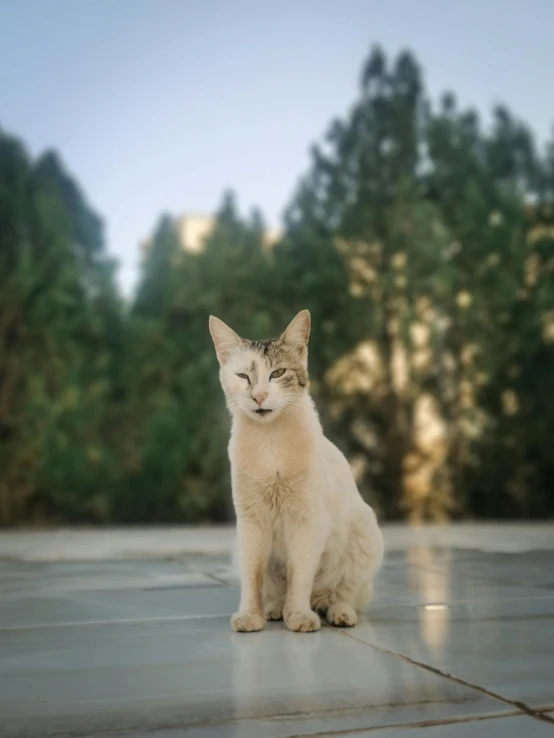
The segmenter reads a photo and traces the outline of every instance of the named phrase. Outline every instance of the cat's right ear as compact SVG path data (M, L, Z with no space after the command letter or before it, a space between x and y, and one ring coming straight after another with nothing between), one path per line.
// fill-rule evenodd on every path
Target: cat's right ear
M214 344L218 361L223 366L227 361L232 353L242 345L242 339L228 326L221 320L214 316L210 316L209 321L209 328Z

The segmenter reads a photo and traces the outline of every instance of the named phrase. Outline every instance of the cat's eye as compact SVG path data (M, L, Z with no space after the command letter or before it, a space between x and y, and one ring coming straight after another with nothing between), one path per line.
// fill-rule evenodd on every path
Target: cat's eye
M272 372L270 376L270 379L275 379L281 377L285 372L285 368L281 368Z
M250 385L250 381L249 376L243 373L237 373L237 375L239 378L246 379Z

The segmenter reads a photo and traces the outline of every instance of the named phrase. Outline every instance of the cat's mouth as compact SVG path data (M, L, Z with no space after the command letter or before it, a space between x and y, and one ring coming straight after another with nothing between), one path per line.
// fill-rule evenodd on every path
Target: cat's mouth
M261 409L261 408L254 411L257 414L261 416L264 416L272 412L272 410L270 409Z

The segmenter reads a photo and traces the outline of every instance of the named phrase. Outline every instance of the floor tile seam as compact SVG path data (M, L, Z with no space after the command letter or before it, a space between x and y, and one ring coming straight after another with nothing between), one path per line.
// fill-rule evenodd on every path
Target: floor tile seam
M486 600L482 597L477 597L462 599L442 599L414 602L394 603L395 607L410 607L419 608L431 605L462 605L476 602L483 603L492 602L509 603L542 601L554 599L554 594L544 594L532 596L523 597L504 597L506 598L492 597ZM381 607L391 606L384 603L379 603L376 598L373 606L383 608Z
M448 718L432 720L426 720L414 721L406 723L398 723L379 726L374 726L363 728L355 728L338 731L321 732L314 734L313 733L307 734L303 733L284 737L285 738L332 738L351 735L355 736L363 733L367 733L400 729L423 728L428 728L452 725L477 723L505 719L515 717L527 717L526 714L518 710L513 710L508 712L490 715L485 715L465 716L457 718Z
M376 706L374 705L365 705L357 708L337 708L312 712L278 713L270 713L233 719L226 719L204 720L189 722L183 721L174 721L167 723L162 723L145 729L136 727L82 732L78 730L63 733L63 738L98 738L116 736L131 738L139 729L155 738L156 733L163 731L169 733L186 730L195 730L212 727L220 727L236 725L245 725L259 721L268 721L272 723L278 723L288 720L320 719L331 716L339 718L342 714L346 717ZM478 722L503 718L520 717L524 714L519 709L485 715L461 716L457 718L438 718L434 720L424 720L392 723L385 725L373 725L351 729L342 729L316 733L293 733L280 736L280 738L317 738L317 736L338 736L378 730L452 724L468 722ZM432 700L404 704L409 705L437 704ZM57 734L52 734L48 738L57 738ZM381 705L385 707L390 705Z
M238 584L230 579L226 579L225 577L216 575L217 574L206 572L199 572L203 575L211 579L220 584L233 587L234 588L238 588Z
M233 613L222 613L214 614L210 614L190 615L143 618L124 618L100 620L88 621L76 621L57 623L43 623L30 625L10 626L0 626L0 633L7 632L15 632L33 630L65 628L75 628L85 626L120 625L151 623L166 623L184 621L224 618L230 618Z
M344 630L340 630L337 634L354 640L358 643L367 645L379 652L399 658L404 661L424 670L465 687L471 689L496 700L509 705L521 713L542 721L554 724L554 718L544 714L523 701L515 700L506 697L487 688L469 681L430 665L412 658L406 655L360 639L354 633Z

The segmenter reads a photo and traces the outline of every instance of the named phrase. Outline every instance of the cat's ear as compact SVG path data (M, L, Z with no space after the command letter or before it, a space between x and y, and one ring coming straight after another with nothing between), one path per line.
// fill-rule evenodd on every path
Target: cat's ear
M280 338L280 342L287 345L303 348L307 345L310 333L311 318L308 310L304 309L298 313L288 326Z
M229 358L232 353L242 345L242 339L228 326L221 320L214 316L210 316L209 321L209 328L214 344L219 363L223 366Z

